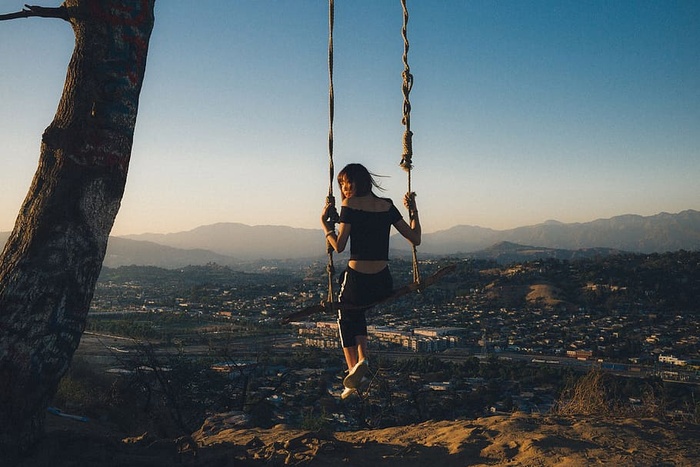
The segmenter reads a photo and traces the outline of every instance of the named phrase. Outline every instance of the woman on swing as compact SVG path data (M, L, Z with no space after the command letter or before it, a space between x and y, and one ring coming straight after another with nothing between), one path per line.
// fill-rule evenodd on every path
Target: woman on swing
M343 252L350 239L350 260L340 279L339 303L349 305L349 309L338 309L338 321L340 338L349 372L343 381L344 387L341 397L346 398L361 386L363 378L368 369L367 336L367 324L364 305L370 305L388 297L393 292L393 281L388 267L389 237L392 224L413 246L421 243L421 229L413 192L404 195L404 204L410 214L410 226L405 220L389 198L381 198L373 193L372 188L382 189L371 174L362 164L348 164L337 176L342 198L341 212L339 218L334 205L328 201L322 212L321 221L328 241L336 252ZM340 220L337 235L335 231L336 218Z

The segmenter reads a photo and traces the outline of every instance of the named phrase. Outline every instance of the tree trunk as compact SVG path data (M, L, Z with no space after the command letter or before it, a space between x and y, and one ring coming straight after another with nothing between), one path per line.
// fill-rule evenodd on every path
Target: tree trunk
M54 119L43 134L38 168L13 230L0 257L0 459L8 459L28 449L43 435L46 409L79 344L97 279L100 272L110 231L119 208L125 185L149 40L154 20L154 0L66 0L59 9L42 9L41 14L26 16L52 16L69 20L75 34L75 47L68 69L63 93Z

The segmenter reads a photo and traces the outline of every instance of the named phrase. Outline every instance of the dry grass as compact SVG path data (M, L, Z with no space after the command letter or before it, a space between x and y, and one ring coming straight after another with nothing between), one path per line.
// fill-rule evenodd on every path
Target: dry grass
M605 417L652 417L663 419L665 412L663 401L655 394L651 388L643 393L640 404L631 404L615 398L606 384L605 375L600 369L593 369L564 390L552 410L554 415L578 415Z
M590 415L607 416L612 415L615 410L608 397L603 382L603 375L601 371L597 370L592 370L563 391L559 399L553 408L553 412L558 415Z

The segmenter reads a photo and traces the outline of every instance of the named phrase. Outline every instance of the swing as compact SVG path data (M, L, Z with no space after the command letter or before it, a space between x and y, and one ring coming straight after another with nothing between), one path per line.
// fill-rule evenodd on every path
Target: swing
M309 306L294 312L282 318L280 323L284 324L318 313L330 311L361 309L368 309L386 303L393 301L401 297L411 293L420 291L440 281L444 276L454 272L457 269L455 263L441 268L429 277L423 279L419 282L413 282L404 286L394 290L391 295L381 300L363 306L344 304L339 302L323 301L319 304Z
M366 309L391 301L413 292L418 292L437 282L444 276L456 270L456 265L450 265L442 268L428 278L422 279L420 274L416 245L412 245L412 261L413 283L394 290L392 294L386 298L370 304L361 306L342 304L334 300L334 282L335 270L333 256L333 247L326 238L328 290L327 299L316 305L313 305L292 313L282 318L280 322L285 323L320 312L341 310ZM405 128L403 135L403 149L402 158L399 165L407 172L407 191L411 197L415 197L412 187L411 172L413 168L412 157L412 138L413 134L410 128L410 117L411 107L409 95L413 84L413 79L408 62L409 41L407 35L407 29L409 17L406 0L401 0L403 15L402 36L404 47L402 58L404 69L402 73L403 113L402 123ZM334 0L329 0L329 30L328 53L329 87L329 121L328 142L329 164L329 187L326 202L335 206L335 199L333 190L335 175L333 155L333 130L334 108L333 69L333 39L334 17ZM409 209L409 221L413 221L415 213ZM337 222L338 218L328 219Z

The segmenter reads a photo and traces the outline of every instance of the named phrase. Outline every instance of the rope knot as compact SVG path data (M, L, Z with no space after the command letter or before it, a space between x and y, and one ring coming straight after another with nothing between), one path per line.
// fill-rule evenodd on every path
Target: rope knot
M401 160L400 165L404 170L409 171L413 168L412 161L413 150L412 149L412 138L413 134L410 130L406 130L403 135L403 152Z
M402 87L404 94L405 95L406 95L411 91L413 84L414 79L412 73L407 69L405 69L402 73L403 84Z

